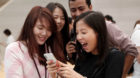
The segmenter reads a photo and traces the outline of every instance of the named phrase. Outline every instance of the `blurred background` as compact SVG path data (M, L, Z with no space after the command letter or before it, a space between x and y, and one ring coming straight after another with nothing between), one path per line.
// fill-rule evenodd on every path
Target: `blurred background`
M70 16L69 8L68 4L68 0L0 0L0 42L5 43L7 38L4 34L3 31L8 28L9 29L11 30L12 34L16 40L19 34L24 22L27 15L31 9L33 7L37 5L44 6L44 7L50 2L58 2L65 6L66 9L69 16ZM93 10L99 11L103 13L104 15L108 14L111 15L116 22L116 23L120 28L123 31L130 36L131 36L135 22L136 20L140 19L140 0L92 0ZM3 59L5 50L5 46L0 45L0 78L5 78L4 75Z

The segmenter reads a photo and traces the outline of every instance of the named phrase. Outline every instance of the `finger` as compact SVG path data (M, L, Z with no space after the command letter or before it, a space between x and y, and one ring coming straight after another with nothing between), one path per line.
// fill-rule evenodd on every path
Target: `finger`
M69 44L68 49L72 48L76 48L75 47L74 45L70 45Z
M51 73L57 73L59 71L55 70L48 69L48 72Z
M54 63L53 60L47 60L47 62L45 63L49 64L53 64Z
M66 67L67 65L59 61L58 60L58 64L62 67Z
M69 52L74 53L77 51L74 49Z
M75 44L76 44L76 41L70 41L69 44L72 44L70 43Z
M52 68L56 67L56 64L54 63L50 64L47 64L47 68Z

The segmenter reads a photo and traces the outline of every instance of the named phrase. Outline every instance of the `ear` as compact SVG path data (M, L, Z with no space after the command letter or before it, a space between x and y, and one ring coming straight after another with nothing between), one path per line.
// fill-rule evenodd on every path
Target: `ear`
M92 5L89 6L90 11L92 11Z

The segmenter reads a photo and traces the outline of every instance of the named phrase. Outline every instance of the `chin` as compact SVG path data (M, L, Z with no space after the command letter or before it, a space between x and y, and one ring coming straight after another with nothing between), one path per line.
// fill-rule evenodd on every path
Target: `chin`
M38 45L42 45L46 42L38 42Z

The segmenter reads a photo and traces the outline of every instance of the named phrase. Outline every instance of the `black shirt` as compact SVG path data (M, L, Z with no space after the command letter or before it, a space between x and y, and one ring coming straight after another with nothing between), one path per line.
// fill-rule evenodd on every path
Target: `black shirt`
M85 57L87 57L83 60L78 59L75 65L74 70L78 72L80 74L87 77L88 78L121 78L123 69L124 61L124 54L121 52L117 50L113 50L111 51L110 51L108 55L105 59L104 63L102 65L98 65L97 67L97 61L99 58L99 56L98 55L94 55L90 53L86 54Z

